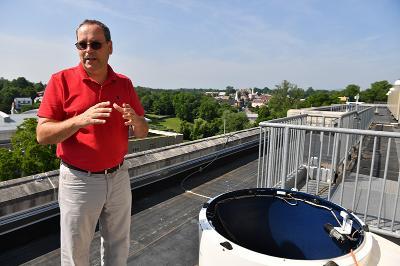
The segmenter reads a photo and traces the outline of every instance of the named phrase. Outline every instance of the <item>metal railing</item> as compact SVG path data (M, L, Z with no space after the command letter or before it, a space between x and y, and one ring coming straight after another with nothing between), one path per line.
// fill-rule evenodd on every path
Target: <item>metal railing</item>
M300 125L317 126L332 128L337 127L341 128L360 129L368 129L373 120L374 112L375 108L367 106L359 112L355 111L347 112L339 114L335 113L310 113L272 120L268 123L276 123ZM347 151L345 148L346 142L345 136L339 134L335 142L332 134L327 134L327 144L326 153L331 156L335 152L335 158L334 163L335 167L342 162L352 147L357 144L358 139L353 136L350 140L350 144ZM301 137L296 135L289 138L290 146L299 146L299 151L288 155L288 165L289 173L291 173L302 166L300 161L296 157L298 152L302 153L304 149L304 133ZM268 152L274 153L275 150L272 145L276 145L279 147L282 140L283 132L278 132L281 131L277 129L272 132L268 132L268 134L274 134L281 137L277 139L269 139L271 140ZM259 156L261 157L261 152L265 155L267 145L260 146ZM263 131L263 123L261 123L260 138L260 143L263 143L262 135L267 133ZM264 174L264 169L259 162L258 171L259 176ZM280 163L279 162L272 162L271 169L279 171L280 168L275 167L274 163ZM261 147L263 147L263 151L261 151Z
M325 198L353 211L369 225L373 230L400 238L400 213L398 209L398 204L400 188L400 179L398 151L400 152L400 133L366 130L371 122L374 108L367 108L359 112L348 112L336 123L337 127L317 126L308 125L301 122L309 121L307 117L297 116L297 122L291 117L291 123L286 123L285 119L276 120L260 123L260 142L258 172L257 187L276 187L299 190ZM349 128L339 128L347 125Z

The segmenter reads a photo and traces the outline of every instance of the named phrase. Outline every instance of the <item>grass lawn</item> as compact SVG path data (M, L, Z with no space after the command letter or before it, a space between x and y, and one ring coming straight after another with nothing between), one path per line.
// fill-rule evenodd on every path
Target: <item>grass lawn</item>
M168 118L170 116L165 115L161 115L146 113L145 117L146 117L152 120L160 120Z
M149 124L151 129L170 131L179 132L180 125L181 121L179 118L152 114L146 114L147 119L148 118L152 120Z
M179 132L181 121L179 118L175 117L171 117L163 120L165 121L161 122L161 126L162 125L169 129L171 129L176 132Z

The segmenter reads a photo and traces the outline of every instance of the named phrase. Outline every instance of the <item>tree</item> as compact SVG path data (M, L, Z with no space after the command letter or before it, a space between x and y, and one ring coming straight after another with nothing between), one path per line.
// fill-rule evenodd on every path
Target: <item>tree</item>
M7 87L9 83L9 82L8 80L3 78L4 77L0 77L0 91L5 87Z
M197 116L198 109L200 104L200 98L198 93L178 92L180 93L176 94L173 100L173 105L175 109L176 116L182 120L188 121L189 122L193 122L194 120Z
M10 150L4 148L0 148L0 181L3 181L15 178L20 176L19 164L17 160L13 155L12 151L8 151Z
M56 150L56 145L39 145L36 140L36 129L37 123L36 119L31 118L25 120L17 129L16 134L12 138L12 150L13 156L19 163L20 175L22 176L35 174L50 171L58 168L60 163L55 154Z
M222 119L225 119L225 128L226 132L230 132L242 130L250 127L249 121L245 113L244 112L240 112L234 113L236 112L225 111ZM223 122L220 126L220 132L223 132Z
M20 96L24 97L28 97L32 99L33 100L37 95L37 93L33 87L26 87L20 90Z
M41 82L37 83L36 82L33 86L36 92L44 91L45 89L45 85Z
M305 96L304 94L305 98L306 98L313 94L315 92L313 88L311 87L309 87L305 92Z
M174 113L174 109L172 101L171 93L166 92L162 92L154 95L154 97L152 107L153 112L157 114L164 115L173 115Z
M11 85L15 87L21 88L32 87L33 85L33 83L28 81L23 77L18 77L18 78L11 81Z
M296 98L290 97L290 93L297 92L293 94L297 96L300 93L297 93L299 90L296 85L284 80L280 85L276 85L276 89L273 91L272 96L268 104L269 109L271 113L271 118L275 118L286 117L288 109L293 108L297 103L301 100Z
M237 93L236 92L233 86L227 86L225 91L225 95L229 95Z
M216 133L213 132L213 129L209 123L205 120L201 118L198 118L194 120L193 129L191 136L192 141L193 140L200 139L212 136Z
M371 84L371 88L361 92L360 95L360 101L369 102L367 103L382 102L386 102L387 100L387 93L392 86L388 81L384 80L385 81L378 81Z
M267 87L263 87L265 88L263 89L259 92L266 94L271 94L272 92L273 91L269 88Z
M258 116L255 122L258 125L260 122L269 120L271 114L269 109L268 106L264 105L258 108Z
M347 86L346 87L343 91L344 96L349 97L350 101L355 101L355 96L360 93L360 86L353 84L351 84Z
M318 90L309 96L308 96L304 104L306 108L307 107L314 107L325 106L330 105L334 103L339 103L339 98L340 92L336 92L334 91L332 92L324 90Z
M152 94L147 94L141 97L141 101L142 105L146 112L153 112L152 108L153 104L154 98Z
M9 81L3 78L0 78L0 111L6 112L10 112L12 101L13 103L14 98L19 97L28 97L34 99L37 95L37 91L43 91L45 87L41 82L37 83L33 83L27 80L23 77L19 77L19 78Z
M237 107L235 107L226 103L223 103L219 105L219 109L218 111L219 117L222 117L225 111L234 112L234 113L238 112L238 111Z
M179 133L183 134L183 138L186 140L192 140L192 138L193 124L190 123L186 121L182 121L180 125Z
M214 119L218 117L218 113L219 105L213 98L209 97L202 97L201 102L199 108L199 118L203 118L202 119L207 121L210 122Z
M6 87L2 89L0 96L0 103L2 103L2 107L1 111L5 112L9 112L11 108L11 105L14 99L15 98L20 96L20 91L18 88L14 87Z
M301 88L299 88L295 85L289 90L288 95L289 95L292 107L292 108L294 107L295 109L299 108L299 105L301 101L305 96L305 91Z

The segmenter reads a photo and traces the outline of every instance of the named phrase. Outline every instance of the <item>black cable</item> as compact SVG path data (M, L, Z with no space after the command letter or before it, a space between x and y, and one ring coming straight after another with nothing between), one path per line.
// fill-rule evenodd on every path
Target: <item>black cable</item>
M212 164L219 158L220 154L218 152L213 159L203 167L201 166L195 171L186 176L181 182L180 185L181 189L185 192L187 192L200 196L210 199L212 198L210 197L192 192L192 191L187 189L184 187L184 183L192 176L195 174L202 172L203 170L207 168ZM228 134L226 137L225 143L223 145L221 150L225 149L225 148L228 143L230 138L239 133L236 132L234 133Z

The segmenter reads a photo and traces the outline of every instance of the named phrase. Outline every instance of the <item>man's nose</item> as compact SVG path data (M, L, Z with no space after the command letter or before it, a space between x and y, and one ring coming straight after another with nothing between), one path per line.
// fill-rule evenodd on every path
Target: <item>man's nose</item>
M92 51L95 49L93 49L91 44L89 43L88 43L86 48L85 51Z

